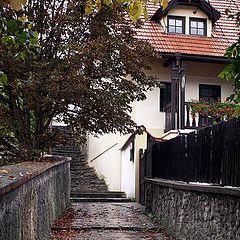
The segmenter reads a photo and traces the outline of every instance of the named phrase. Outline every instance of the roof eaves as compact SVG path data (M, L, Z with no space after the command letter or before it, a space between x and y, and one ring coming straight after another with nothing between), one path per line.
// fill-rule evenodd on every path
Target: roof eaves
M211 4L205 1L198 0L192 1L190 4L189 1L183 0L171 0L169 3L167 8L163 10L162 7L159 8L151 18L152 21L159 21L162 17L166 16L171 9L179 5L190 6L196 6L200 9L211 19L214 24L221 16L220 12L214 8Z
M172 58L177 56L181 58L182 60L189 61L205 62L212 63L230 63L231 61L232 60L228 58L223 56L213 56L201 55L191 54L173 53L160 52L157 54L159 58Z

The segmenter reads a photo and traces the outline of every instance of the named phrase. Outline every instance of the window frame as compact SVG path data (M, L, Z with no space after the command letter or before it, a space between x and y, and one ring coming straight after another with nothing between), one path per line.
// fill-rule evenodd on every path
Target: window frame
M135 154L135 140L133 140L132 142L131 140L130 147L130 161L133 162L134 162Z
M222 90L221 85L209 84L199 84L199 101L200 99L201 101L204 96L201 95L202 88L204 87L206 89L211 89L215 88L215 90L217 90L219 94L220 95L216 96L216 98L220 98L220 102L221 100L222 94ZM215 99L214 102L217 102L218 100L219 99Z
M207 36L207 19L202 18L198 18L190 17L189 20L189 35L198 36L203 36L201 37L206 36ZM194 21L198 23L198 22L202 22L204 25L203 30L204 32L204 34L203 35L199 35L198 32L199 29L203 29L201 28L198 28L198 26L196 27L197 33L195 34L191 33L191 29L192 29L191 25L192 21Z
M161 88L160 86L160 90L159 103L159 110L160 112L164 112L164 108L169 104L171 103L171 82L159 82L162 84L168 85L168 88L170 88L170 98L169 96L170 100L169 103L168 103L164 105L164 101L163 101L164 99L163 92L165 88Z
M176 16L171 15L167 16L167 32L170 34L186 34L186 17L182 16ZM175 31L176 32L169 32L169 24L170 20L181 20L182 22L182 33L178 33ZM177 27L175 23L175 29L176 31L176 26Z

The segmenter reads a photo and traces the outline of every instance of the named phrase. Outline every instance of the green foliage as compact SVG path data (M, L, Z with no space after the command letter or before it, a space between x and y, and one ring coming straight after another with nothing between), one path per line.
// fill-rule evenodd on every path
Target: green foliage
M130 19L135 22L138 20L142 13L142 6L141 1L137 0L138 1L135 1L131 3L130 3L129 7Z
M0 85L2 88L7 85L7 81L8 81L7 75L2 72L0 72Z
M148 20L147 4L150 2L146 0L114 0L116 1L110 0L88 0L85 6L85 13L89 15L93 13L94 13L95 8L98 12L101 8L103 4L109 7L114 8L121 6L126 10L128 11L129 17L133 22L136 22L140 17L143 13L145 20ZM155 0L152 2L156 5L157 4L162 5L163 9L167 7L168 5L168 0Z
M231 60L231 63L220 73L219 77L220 77L227 80L233 80L235 84L235 91L227 100L234 103L239 105L240 103L240 36L237 41L228 48L225 55L227 57ZM232 13L228 8L226 11L229 16L229 18L232 18L236 20L236 25L240 27L240 12L234 13L236 14ZM236 111L239 112L239 111L240 110Z
M21 96L15 98L12 94L16 88L21 87L21 82L18 78L12 81L12 76L15 68L19 70L18 67L23 62L35 59L39 56L40 48L38 41L38 34L32 30L32 26L26 17L19 17L10 10L5 7L5 14L1 14L0 21L0 53L1 57L0 76L0 142L1 150L6 150L6 148L1 148L4 146L14 152L19 151L19 148L17 136L19 130L17 130L19 124L13 124L21 119L17 119L18 114L13 107L19 104L19 109L23 109L22 104L24 100ZM2 67L4 63L9 65ZM8 66L9 70L6 69Z
M15 52L15 56L16 60L24 60L29 57L37 58L37 57L40 52L40 48L38 42L38 33L33 31L32 30L32 26L31 24L26 17L19 17L13 16L9 18L5 17L1 16L3 17L0 17L0 40L3 46L4 47L5 47L10 51Z

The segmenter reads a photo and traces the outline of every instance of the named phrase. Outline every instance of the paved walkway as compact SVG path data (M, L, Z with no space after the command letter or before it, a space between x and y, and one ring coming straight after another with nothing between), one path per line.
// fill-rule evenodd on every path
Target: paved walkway
M117 239L122 240L126 239L137 240L145 239L152 240L166 240L171 239L159 232L158 226L154 223L145 215L143 207L136 203L89 203L76 203L72 205L73 209L64 217L58 220L53 228L53 240L83 240L87 239L96 240L113 240Z

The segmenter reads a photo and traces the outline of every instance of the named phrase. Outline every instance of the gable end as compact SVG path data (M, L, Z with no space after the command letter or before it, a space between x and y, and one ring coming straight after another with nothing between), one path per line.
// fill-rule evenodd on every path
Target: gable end
M162 18L166 16L171 9L175 7L180 5L185 6L194 6L198 8L203 12L212 20L213 24L218 20L221 16L220 12L218 11L207 2L204 0L190 0L192 1L186 0L171 0L169 3L167 8L163 10L161 6L151 18L152 21L158 21Z

